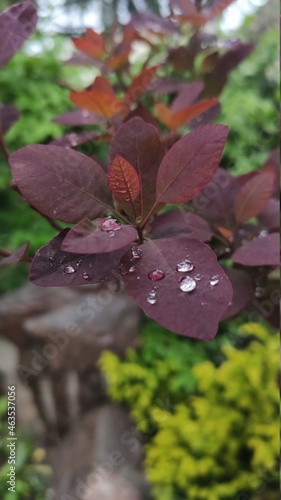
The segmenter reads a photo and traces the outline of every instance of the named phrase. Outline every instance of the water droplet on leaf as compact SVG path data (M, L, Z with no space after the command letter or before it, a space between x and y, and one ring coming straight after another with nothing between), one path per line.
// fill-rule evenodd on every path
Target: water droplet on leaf
M133 259L135 259L136 260L141 258L143 254L142 250L140 248L136 247L135 246L132 250L132 255Z
M86 280L89 279L89 275L87 273L83 273L82 278Z
M114 237L115 236L115 232L113 231L109 231L108 233L109 237Z
M48 260L49 260L50 263L52 263L56 261L56 258L54 256L50 256Z
M131 266L129 269L129 273L131 273L135 272L135 268L136 270L135 266Z
M116 231L121 229L121 225L117 220L112 218L113 217L106 217L108 218L101 219L100 222L100 229L107 232L107 231L111 232L112 231Z
M180 283L180 289L184 292L192 292L196 287L196 281L192 278L188 276L184 278L183 278Z
M160 269L156 269L148 273L148 278L153 281L163 280L161 279L165 278L165 273Z
M211 286L216 286L219 282L218 276L214 276L210 278L209 282Z
M147 302L152 305L154 305L157 301L156 295L156 291L154 290L152 290L149 294L147 298Z
M70 265L66 265L68 266L65 266L63 270L65 274L72 274L76 272L76 270Z
M196 274L194 277L194 278L196 281L200 281L202 278L203 277L199 274Z
M194 265L193 264L190 260L186 259L177 264L176 269L179 272L189 272L193 270L194 269Z

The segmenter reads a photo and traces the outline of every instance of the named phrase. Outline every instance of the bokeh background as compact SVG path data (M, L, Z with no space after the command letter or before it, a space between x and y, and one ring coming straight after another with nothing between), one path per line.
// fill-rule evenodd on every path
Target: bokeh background
M208 343L177 337L141 315L122 293L105 308L98 311L93 322L81 326L86 339L82 346L74 340L61 349L52 366L52 374L45 377L45 362L37 355L42 337L54 334L73 312L86 302L89 291L36 289L27 284L27 265L22 262L0 270L0 496L5 500L77 499L132 500L153 498L157 500L268 500L278 498L278 342L275 328L257 314L244 313L236 319L222 324L215 341ZM51 120L72 108L68 87L83 88L98 74L98 69L63 64L75 51L70 37L79 35L89 26L99 31L108 30L116 19L124 25L135 11L148 11L168 15L168 3L158 0L38 0L39 28L21 51L0 71L0 102L14 104L20 111L20 117L5 137L10 152L32 143L47 143L65 133L65 129ZM221 113L217 120L231 127L223 161L230 172L236 175L259 169L279 142L279 72L278 1L238 0L208 29L222 38L238 38L256 43L253 52L231 75L220 97ZM56 230L26 204L10 186L11 178L9 169L0 151L0 248L12 251L29 239L31 255L56 234ZM6 391L9 383L17 386L17 493L12 495L6 488L7 457L6 436ZM40 380L28 372L30 356L35 356ZM145 56L144 47L136 47L132 57L132 65ZM14 3L1 0L1 10ZM97 144L94 154L104 156ZM27 332L27 341L22 332Z

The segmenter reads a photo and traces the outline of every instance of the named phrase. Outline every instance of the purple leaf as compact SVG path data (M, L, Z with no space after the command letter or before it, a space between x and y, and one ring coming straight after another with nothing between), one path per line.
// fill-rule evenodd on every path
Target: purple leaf
M192 199L204 189L213 176L219 164L227 137L229 131L228 127L221 125L206 125L195 130L186 135L177 142L168 152L161 163L157 177L156 196L158 202L162 202L174 204L178 204L186 202Z
M227 81L229 71L230 72L237 66L253 51L254 45L252 44L243 44L238 41L233 47L232 49L219 58L215 66L211 72L206 75L205 80L205 87L203 93L204 97L215 97L219 95Z
M234 199L239 188L237 178L232 177L228 172L221 168L218 168L213 177L204 190L196 197L192 200L191 205L198 213L208 220L226 227L231 226L234 218L232 211L233 211L233 207Z
M90 141L94 141L95 139L99 139L101 135L99 132L93 131L85 131L78 133L74 132L67 134L59 138L55 139L50 142L50 145L58 146L68 148L74 148L78 146Z
M161 77L163 78L158 78L155 82L151 83L149 87L149 92L154 93L160 94L164 94L177 93L182 90L186 87L186 85L182 80L171 77ZM200 82L194 82L194 86L197 83L202 83Z
M104 120L98 115L89 111L85 110L75 110L63 114L54 119L53 121L58 124L72 127L73 126L96 125L100 125Z
M273 233L264 237L254 238L251 242L244 245L236 250L232 256L233 262L247 266L279 266L280 260L280 240L279 233Z
M259 214L259 220L262 227L267 229L270 230L279 230L280 222L280 204L279 200L278 200L274 198L270 199L263 211Z
M236 316L247 307L254 297L254 290L251 278L247 273L243 271L230 268L224 268L225 272L229 279L232 285L233 289L233 297L228 307L224 313L221 319L223 321L227 320Z
M260 213L264 209L270 198L273 192L275 179L275 176L273 172L262 172L257 174L243 185L236 196L234 202L234 213L238 224L246 222Z
M86 217L95 218L111 210L109 204L112 196L109 190L107 176L101 167L92 159L75 151L56 146L35 145L25 147L12 154L9 161L11 166L14 179L20 191L30 204L43 214L49 217L71 223L75 223Z
M140 246L143 256L137 259L132 258L132 252L128 251L121 259L121 272L127 291L147 315L168 329L178 334L206 340L210 340L216 335L219 321L232 298L232 287L227 277L218 262L215 254L208 246L201 242L186 238L175 238L175 239L149 240ZM177 267L183 269L183 265L189 267L189 272L178 272ZM189 293L183 291L180 287L191 290ZM189 260L184 263L185 259Z
M29 247L29 243L27 242L26 242L13 253L10 255L0 260L0 267L11 264L13 264L23 259L26 255Z
M152 223L150 225L150 231L152 234L153 239L168 237L172 237L175 235L182 233L182 236L187 236L190 238L198 239L200 241L207 241L211 239L213 233L208 224L203 218L195 214L182 211L171 211L162 215L156 216Z
M37 20L37 15L36 10L32 2L26 1L14 5L3 12L0 16L0 67L9 61L18 51L26 40L29 38L36 28Z
M119 278L119 262L124 250L120 250L116 252L91 255L75 255L67 253L61 250L61 245L65 237L69 230L65 229L57 236L45 245L39 249L34 258L30 270L30 279L35 285L44 287L59 286L68 286L88 284L94 284Z
M192 129L205 125L213 121L221 111L221 106L219 103L217 104L207 111L198 116L189 123L189 127Z
M9 105L0 104L0 134L1 132L4 134L8 131L13 124L18 120L19 116L19 111L15 106Z
M132 20L132 25L137 29L142 30L140 31L147 30L152 31L156 33L167 34L178 34L179 30L177 26L173 23L171 19L161 17L151 12L141 12L133 15Z
M145 107L140 103L134 110L129 112L129 113L123 122L127 122L132 119L136 117L141 118L143 121L152 125L157 128L157 124L156 121L154 117L151 113L149 109Z
M111 163L118 154L127 160L134 167L138 174L141 182L141 193L135 203L137 214L143 216L147 214L155 202L156 179L158 170L165 153L164 148L160 140L159 134L156 128L140 119L141 118L134 118L127 122L120 127L111 142L109 155ZM127 203L126 207L130 214L130 205L128 204Z
M72 253L86 254L109 253L124 247L138 239L138 233L134 227L117 223L114 230L102 230L102 222L106 219L96 219L94 222L88 219L84 219L71 229L66 236L62 244L62 250Z
M202 82L198 81L199 82L194 82L185 86L180 92L174 101L170 109L172 113L176 113L192 105L196 100L198 98L204 87L204 85Z

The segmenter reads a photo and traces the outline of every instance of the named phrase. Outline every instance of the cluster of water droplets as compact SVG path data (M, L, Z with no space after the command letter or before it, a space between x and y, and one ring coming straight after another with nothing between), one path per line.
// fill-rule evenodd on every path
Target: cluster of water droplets
M100 222L100 227L101 231L103 231L107 233L110 238L111 236L111 238L115 236L115 232L121 229L121 224L115 219L111 217L106 217L108 218L101 219Z

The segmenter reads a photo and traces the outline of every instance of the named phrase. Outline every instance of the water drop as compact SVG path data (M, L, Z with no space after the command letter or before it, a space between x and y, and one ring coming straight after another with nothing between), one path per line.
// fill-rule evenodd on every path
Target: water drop
M189 292L193 291L196 287L196 282L193 278L189 277L186 277L182 279L180 283L180 289L184 292Z
M56 261L56 258L54 256L50 256L48 260L49 260L50 263L52 263Z
M188 272L193 270L194 269L194 265L193 264L190 260L186 259L177 264L176 269L179 272Z
M143 254L142 250L140 248L136 247L135 246L132 250L132 255L133 259L135 259L136 260L141 258Z
M269 232L265 229L261 230L258 236L260 238L262 238L268 236Z
M214 276L210 278L209 282L211 286L216 286L219 282L218 276Z
M82 261L81 259L77 261L76 266L79 267Z
M153 305L157 302L156 293L153 289L149 294L147 298L147 302L152 305Z
M89 275L87 273L83 273L82 278L86 280L89 279Z
M131 273L135 272L136 267L135 266L131 266L129 269L129 273Z
M92 268L93 265L90 263L88 265L89 268Z
M121 225L117 220L110 217L106 217L108 218L101 219L100 222L100 229L103 231L107 231L111 232L112 231L116 231L121 229Z
M199 274L196 274L194 277L194 278L196 281L200 281L202 278L203 277Z
M68 266L65 266L63 270L65 274L72 274L76 272L76 270L70 265L66 265Z
M115 232L113 231L109 231L108 233L109 237L114 237L115 236Z
M160 269L156 269L148 273L148 278L153 281L163 280L161 279L165 278L165 273Z

